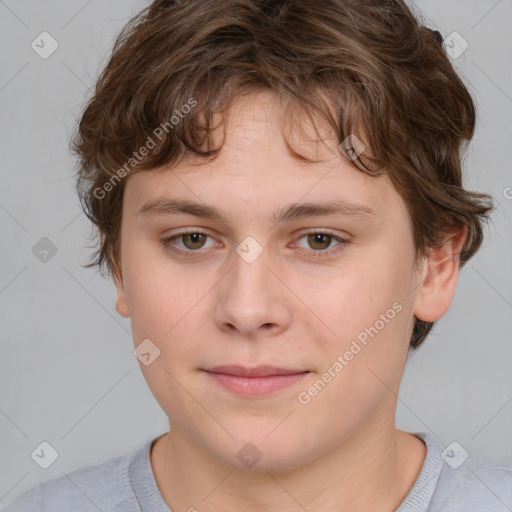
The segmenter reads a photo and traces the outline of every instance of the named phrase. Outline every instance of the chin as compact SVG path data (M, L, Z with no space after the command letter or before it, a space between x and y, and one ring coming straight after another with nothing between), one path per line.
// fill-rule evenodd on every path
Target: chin
M234 430L228 429L235 438L224 439L220 446L216 443L209 444L209 450L226 463L241 469L256 472L278 472L292 470L314 460L317 450L310 446L312 440L284 431L279 431L281 427L275 428L280 422L273 422L272 428L263 428L258 431L253 423L245 429Z

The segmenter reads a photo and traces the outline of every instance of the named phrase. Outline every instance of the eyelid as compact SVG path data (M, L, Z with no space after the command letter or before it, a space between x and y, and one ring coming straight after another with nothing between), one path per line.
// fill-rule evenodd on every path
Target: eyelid
M316 233L320 233L329 235L335 238L346 239L350 238L348 234L344 234L342 235L327 228L314 228L309 228L305 230L300 230L298 236L297 234L295 240L299 239L308 234ZM181 230L173 234L167 235L163 237L164 239L177 238L182 235L195 233L199 234L203 234L211 238L216 239L209 231L204 228L193 228L181 228Z
M344 246L348 245L351 241L348 236L342 236L328 229L316 228L311 228L300 233L300 234L293 243L296 244L298 240L310 234L320 234L327 235L339 243L335 246L328 249L322 250L302 249L305 251L309 252L312 258L319 257L326 257L331 256L344 249Z
M164 244L172 244L175 240L180 238L185 235L190 234L200 234L212 239L219 243L212 234L202 228L182 228L179 232L166 236L162 237ZM206 251L202 248L195 251L178 248L182 252L194 253L195 252L199 253Z
M348 234L344 235L342 235L339 233L331 230L327 228L310 228L303 231L301 231L300 234L299 238L305 235L310 234L317 233L326 234L336 238L348 238L349 236Z

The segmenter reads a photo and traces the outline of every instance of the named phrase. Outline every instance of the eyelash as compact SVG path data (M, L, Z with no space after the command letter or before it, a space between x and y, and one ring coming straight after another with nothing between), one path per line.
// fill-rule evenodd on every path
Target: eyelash
M302 234L297 240L299 240L305 236L313 234L319 234L326 235L341 243L333 249L317 250L311 250L312 254L308 257L315 259L335 255L344 249L350 242L349 240L339 237L328 231L312 230ZM177 249L173 242L176 239L188 234L200 234L212 238L209 234L199 230L193 229L189 230L186 230L172 236L162 239L163 244L166 250L184 257L196 257L197 255L190 253L202 252L200 249L196 250L189 250Z

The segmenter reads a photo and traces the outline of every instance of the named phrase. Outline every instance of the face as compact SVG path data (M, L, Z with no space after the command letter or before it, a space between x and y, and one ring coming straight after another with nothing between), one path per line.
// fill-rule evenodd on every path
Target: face
M307 128L291 142L299 151L322 161L315 163L303 163L289 155L278 125L280 106L272 94L260 92L233 104L225 144L218 159L203 165L187 159L174 169L159 169L132 175L126 182L121 233L121 273L116 277L118 313L131 318L135 347L145 340L148 364L140 364L150 389L168 417L173 429L221 461L243 468L243 454L261 453L260 469L285 468L312 461L380 425L394 424L395 398L407 354L414 316L419 311L418 286L424 272L414 268L414 248L409 216L403 201L386 177L368 177L340 154L334 136L317 145ZM264 365L291 371L288 377L274 369L274 377L236 377L210 371L224 364L252 368ZM197 210L183 211L165 201L191 201L218 211L224 217L204 216ZM334 202L350 204L352 208L329 213L296 208L307 203L321 205Z

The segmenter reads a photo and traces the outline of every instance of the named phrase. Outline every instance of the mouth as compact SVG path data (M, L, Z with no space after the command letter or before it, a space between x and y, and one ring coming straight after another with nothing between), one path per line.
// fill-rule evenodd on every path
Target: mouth
M212 380L226 389L239 395L247 397L269 395L279 390L292 385L303 379L310 371L306 370L274 367L265 365L251 368L235 365L226 365L210 368L204 370Z

